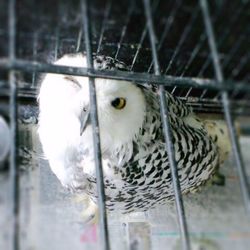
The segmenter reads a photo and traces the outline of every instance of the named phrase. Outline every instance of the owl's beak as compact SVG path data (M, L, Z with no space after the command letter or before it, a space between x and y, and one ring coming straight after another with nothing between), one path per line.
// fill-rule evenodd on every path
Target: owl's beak
M86 128L90 123L91 125L90 116L90 112L89 108L86 108L86 110L82 110L80 117L80 125L81 123L80 130L80 135L81 137L83 133Z

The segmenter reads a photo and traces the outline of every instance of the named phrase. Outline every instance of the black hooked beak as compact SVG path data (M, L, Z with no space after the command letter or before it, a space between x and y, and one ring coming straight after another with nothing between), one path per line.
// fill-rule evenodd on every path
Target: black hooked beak
M90 111L89 107L84 108L81 112L80 117L80 125L81 123L80 130L80 135L81 137L83 133L86 128L90 123L91 125L90 116Z

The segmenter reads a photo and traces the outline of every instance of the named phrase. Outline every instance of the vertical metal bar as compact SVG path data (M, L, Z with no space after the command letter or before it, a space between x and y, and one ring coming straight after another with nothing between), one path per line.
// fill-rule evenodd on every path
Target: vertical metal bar
M171 128L169 122L168 112L167 108L166 101L164 86L162 84L159 88L161 115L162 119L165 138L166 146L167 151L170 165L173 184L177 212L180 228L181 237L182 241L182 249L186 250L190 250L190 245L187 225L182 197L180 183L178 177L178 172L177 165L175 160L175 156L174 149L172 142L172 135ZM160 67L157 54L156 43L156 39L151 12L151 9L149 0L143 0L145 12L151 44L155 75L160 75Z
M93 130L94 149L97 181L98 199L98 203L100 223L101 246L103 250L107 250L110 249L109 237L108 233L107 216L105 206L105 192L103 178L103 173L101 156L100 133L98 121L97 104L95 88L95 81L93 77L89 77L89 91L90 97L91 115L91 119ZM87 61L87 65L89 68L93 68L92 50L91 41L91 29L89 21L89 17L88 0L81 0L81 6L83 21L84 34L86 50Z
M226 29L224 29L224 26L222 31L221 29L220 38L217 42L217 47L219 48L223 43L226 38L227 38L231 31L232 27L239 19L244 9L243 5L241 5L241 7L235 10L233 16L230 16L230 18L228 21L228 23ZM212 58L209 56L208 56L201 69L198 74L199 77L201 77L209 65Z
M37 53L38 39L38 32L35 32L33 38L33 43L32 54L33 54L32 56L34 61L36 61L37 57ZM34 71L32 74L32 82L31 86L33 87L35 86L36 74Z
M147 32L147 26L146 24L143 30L142 34L140 38L139 44L137 45L137 49L132 62L130 68L130 70L131 72L134 66L140 51L142 47L142 45L146 36ZM152 11L153 13L157 8L158 6L160 1L158 0L157 0L153 2Z
M127 15L126 17L124 26L123 26L121 34L120 39L117 45L117 50L115 54L115 58L116 60L120 51L122 42L125 36L127 30L128 24L130 20L132 14L134 10L134 1L132 0L130 0L130 4L128 10Z
M227 91L222 90L221 94L222 102L224 110L225 118L228 126L232 147L236 162L238 173L240 180L240 184L244 202L246 208L250 213L250 195L249 197L250 192L245 167L243 163L241 152L236 132L233 119L231 113L231 106ZM205 0L200 0L200 6L202 10L204 22L207 34L210 49L212 57L215 74L216 79L219 84L223 84L224 79L218 54L215 38L211 21L207 1Z
M226 68L226 67L231 61L231 60L235 54L236 54L237 50L241 48L242 43L246 37L245 34L242 34L238 39L233 47L230 48L230 51L229 51L227 56L222 63L222 68Z
M232 72L231 76L234 77L236 77L247 63L249 62L249 53L245 53L247 54L241 58L239 63L238 64L234 69Z
M194 12L190 18L190 20L183 32L176 47L168 65L165 71L165 74L167 74L167 73L171 67L182 46L188 35L192 29L194 25L193 24L196 19L198 15L198 8L196 8ZM175 86L172 91L171 94L174 94L177 88L177 86ZM175 74L177 73L176 71ZM182 92L181 93L182 95Z
M131 72L134 66L140 51L142 47L142 45L147 33L147 28L145 27L142 34L138 45L137 44L137 49L135 55L133 59L130 67L130 70Z
M199 38L199 42L197 44L196 42L196 47L194 48L192 53L184 69L180 75L180 76L184 76L184 75L191 64L198 54L198 53L202 47L204 43L206 40L206 35L203 33L202 33ZM216 11L214 19L215 20L211 20L215 22L221 15L220 11ZM226 2L222 2L221 8L222 7L224 7L225 3ZM224 32L224 31L225 30L221 31ZM177 73L178 75L178 72Z
M55 40L55 47L54 52L55 50L54 55L54 60L57 60L58 58L59 44L60 37L59 39L60 33L60 29L57 25L55 33L56 34L55 37L56 35Z
M55 28L55 39L54 56L54 61L56 61L58 59L60 44L61 43L60 38L61 28L60 23L62 22L61 20L62 16L64 16L66 12L66 8L64 4L62 2L59 6L59 8L57 12L57 24Z
M77 41L76 46L76 50L74 51L79 52L80 50L82 40L82 36L83 34L82 29L81 27L78 33Z
M98 43L98 45L96 53L98 55L100 51L103 38L107 23L111 8L112 4L112 0L108 0L108 2L105 9L104 18L101 30L100 37Z
M205 34L201 34L198 44L197 44L192 53L191 56L188 61L184 68L184 69L180 75L182 78L186 72L191 64L194 60L198 54L203 45L206 40L206 36ZM207 92L206 88L205 90L204 89L200 96L200 100L203 99L203 98ZM214 21L216 21L220 15L220 13L221 12L217 11L215 16ZM186 96L187 97L189 96L192 90L192 88L190 88L190 92L189 90ZM176 74L178 75L178 71ZM224 3L225 2L221 3L224 4Z
M9 0L8 11L8 31L9 39L8 41L9 45L8 50L9 48L8 54L9 52L9 60L14 61L16 52L15 48L16 30L16 25L15 8L15 0Z
M174 4L174 7L166 21L160 40L157 46L157 50L158 52L161 48L166 37L167 36L172 24L173 23L178 10L182 2L182 0L178 3ZM147 71L149 73L153 65L153 60L152 60L149 67Z
M15 76L15 72L11 69L8 76L9 80L10 92L9 109L10 121L11 137L10 160L10 176L9 174L10 182L11 197L12 201L11 203L12 227L12 249L17 250L19 249L19 189L18 191L19 185L19 179L17 161L17 89ZM16 52L15 50L16 30L16 25L15 0L9 0L8 13L8 22L9 48L8 54L10 63L14 61Z
M186 27L183 32L175 49L173 54L165 71L165 74L167 74L173 63L182 46L188 35L194 26L195 25L193 25L198 15L199 11L198 10L200 9L196 8L195 9L192 14L190 18L189 22L186 26Z

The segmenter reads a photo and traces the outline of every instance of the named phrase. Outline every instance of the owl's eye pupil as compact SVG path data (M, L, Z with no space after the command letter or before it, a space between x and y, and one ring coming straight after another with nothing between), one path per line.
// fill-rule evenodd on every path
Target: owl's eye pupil
M112 106L117 107L118 106L120 102L120 98L117 98L111 102Z
M123 109L126 105L126 99L121 97L117 98L115 98L111 103L112 106L117 109Z

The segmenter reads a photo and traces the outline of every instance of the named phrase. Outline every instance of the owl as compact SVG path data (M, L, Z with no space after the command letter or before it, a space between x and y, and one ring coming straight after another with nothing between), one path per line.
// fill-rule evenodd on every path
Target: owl
M100 130L101 152L105 191L106 207L109 211L118 210L125 214L135 211L145 211L174 199L174 193L169 161L164 139L158 94L147 84L137 84L127 81L95 78L98 118ZM89 96L89 86L87 77L48 73L44 78L41 84L39 95L39 126L38 131L45 156L49 162L52 171L58 178L63 186L76 193L86 194L95 203L98 197L96 172L94 160L93 129L90 120L90 114L91 106ZM225 159L230 149L226 127L222 122L199 119L186 104L166 91L166 99L172 136L172 143L174 147L179 179L182 193L185 194L194 191L213 177L219 166ZM94 56L94 65L95 69L122 70L127 70L127 65L107 56ZM84 53L64 56L54 63L58 65L77 67L88 67Z

